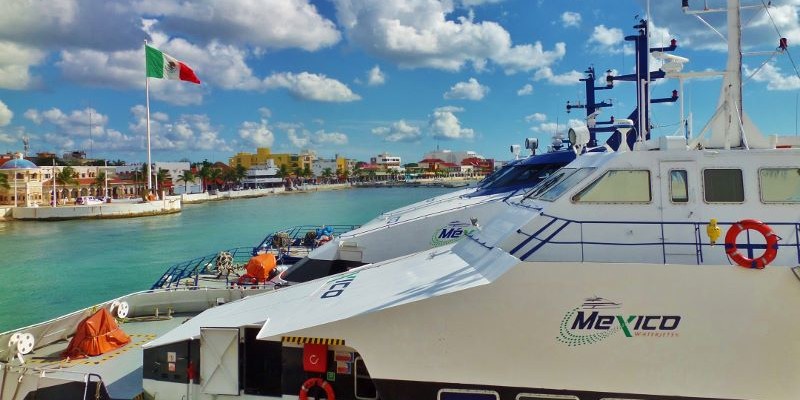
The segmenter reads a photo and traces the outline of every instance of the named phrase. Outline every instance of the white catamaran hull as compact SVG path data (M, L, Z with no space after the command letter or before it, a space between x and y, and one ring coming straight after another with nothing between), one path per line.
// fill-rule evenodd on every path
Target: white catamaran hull
M645 398L650 395L722 399L798 399L800 391L796 373L800 367L800 343L796 338L800 323L792 311L800 308L800 282L790 269L778 266L755 271L736 266L521 262L491 284L429 298L290 333L301 336L344 339L366 361L382 399L434 398L440 389L465 387L499 392L502 398L515 398L518 393L601 393ZM619 306L595 309L586 299L599 297Z

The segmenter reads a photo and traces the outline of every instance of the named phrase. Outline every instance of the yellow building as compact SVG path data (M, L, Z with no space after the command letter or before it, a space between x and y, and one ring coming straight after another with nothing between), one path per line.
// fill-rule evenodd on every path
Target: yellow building
M270 148L258 147L256 153L241 152L237 154L229 159L229 165L233 167L241 165L247 169L255 165L262 165L267 163L267 160L273 160L276 166L281 167L285 167L289 173L293 173L298 168L305 169L307 165L309 169L317 156L312 152L308 151L304 151L299 154L279 153L271 153Z

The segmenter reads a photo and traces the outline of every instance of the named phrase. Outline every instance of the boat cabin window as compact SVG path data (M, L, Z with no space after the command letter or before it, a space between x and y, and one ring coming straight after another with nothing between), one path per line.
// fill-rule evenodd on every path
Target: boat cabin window
M759 170L759 180L761 201L765 203L795 203L800 202L800 169L796 168L763 168Z
M579 202L618 203L646 203L651 201L650 180L650 174L649 170L609 170L603 175L573 197L572 201Z
M580 400L577 396L571 395L544 394L525 393L521 393L516 396L515 400Z
M670 170L670 195L672 203L688 203L688 178L686 170Z
M537 198L548 201L554 201L559 197L567 190L573 187L594 171L594 168L562 168L553 174L548 178L532 189L526 198Z
M706 202L711 203L740 203L744 201L744 192L742 176L742 171L739 169L705 169L703 172L704 196Z
M438 393L437 400L499 400L499 395L496 391L484 390L458 389L441 389Z

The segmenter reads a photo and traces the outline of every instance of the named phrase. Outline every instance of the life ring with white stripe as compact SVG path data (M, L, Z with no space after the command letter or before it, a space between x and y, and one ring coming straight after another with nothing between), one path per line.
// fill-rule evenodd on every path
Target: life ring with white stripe
M725 241L725 252L731 259L739 265L746 268L763 269L776 258L778 249L778 237L768 225L760 221L752 219L746 219L733 224L726 234ZM751 229L760 233L764 236L766 243L766 250L761 256L753 259L746 257L740 253L736 247L736 240L738 236L742 231Z
M320 378L310 378L304 382L299 393L299 400L308 400L308 392L313 386L318 386L324 390L326 394L327 400L335 400L335 394L332 386L326 381Z

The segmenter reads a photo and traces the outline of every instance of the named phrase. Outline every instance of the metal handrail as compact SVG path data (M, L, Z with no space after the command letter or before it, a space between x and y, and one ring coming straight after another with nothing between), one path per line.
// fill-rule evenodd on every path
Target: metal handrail
M275 247L273 241L277 234L282 233L286 233L290 240L289 249L293 246L301 246L303 245L302 241L309 230L312 232L321 227L318 225L299 225L276 231L269 234L256 246L252 248L252 255L256 255L259 251ZM360 227L360 225L350 224L330 224L328 225L324 225L332 228L335 235L339 235Z
M698 265L703 262L703 246L710 246L711 242L703 242L700 227L707 224L707 222L661 221L630 221L608 220L587 221L564 218L544 213L539 215L552 219L535 232L529 234L520 229L516 232L528 237L513 248L509 253L516 255L533 240L540 241L533 248L518 256L522 260L526 260L547 244L579 244L581 248L581 258L583 261L584 245L631 246L660 246L662 250L662 261L666 264L666 246L694 246L696 252ZM661 231L661 240L653 242L637 242L583 241L584 225L618 225L622 224L631 225L647 225L658 226ZM691 226L695 232L693 241L689 242L666 241L664 237L664 226ZM800 223L792 222L764 222L771 226L790 226L794 228L795 234L795 243L778 244L779 247L795 247L798 263L800 262ZM578 224L580 228L581 239L576 241L561 241L555 240L561 231L571 224ZM754 249L766 248L764 244L752 244L748 235L747 244L737 245L737 248L747 248L750 253ZM545 237L539 237L543 232L559 222L561 223L554 231ZM721 226L738 224L738 221L721 221L716 224Z

